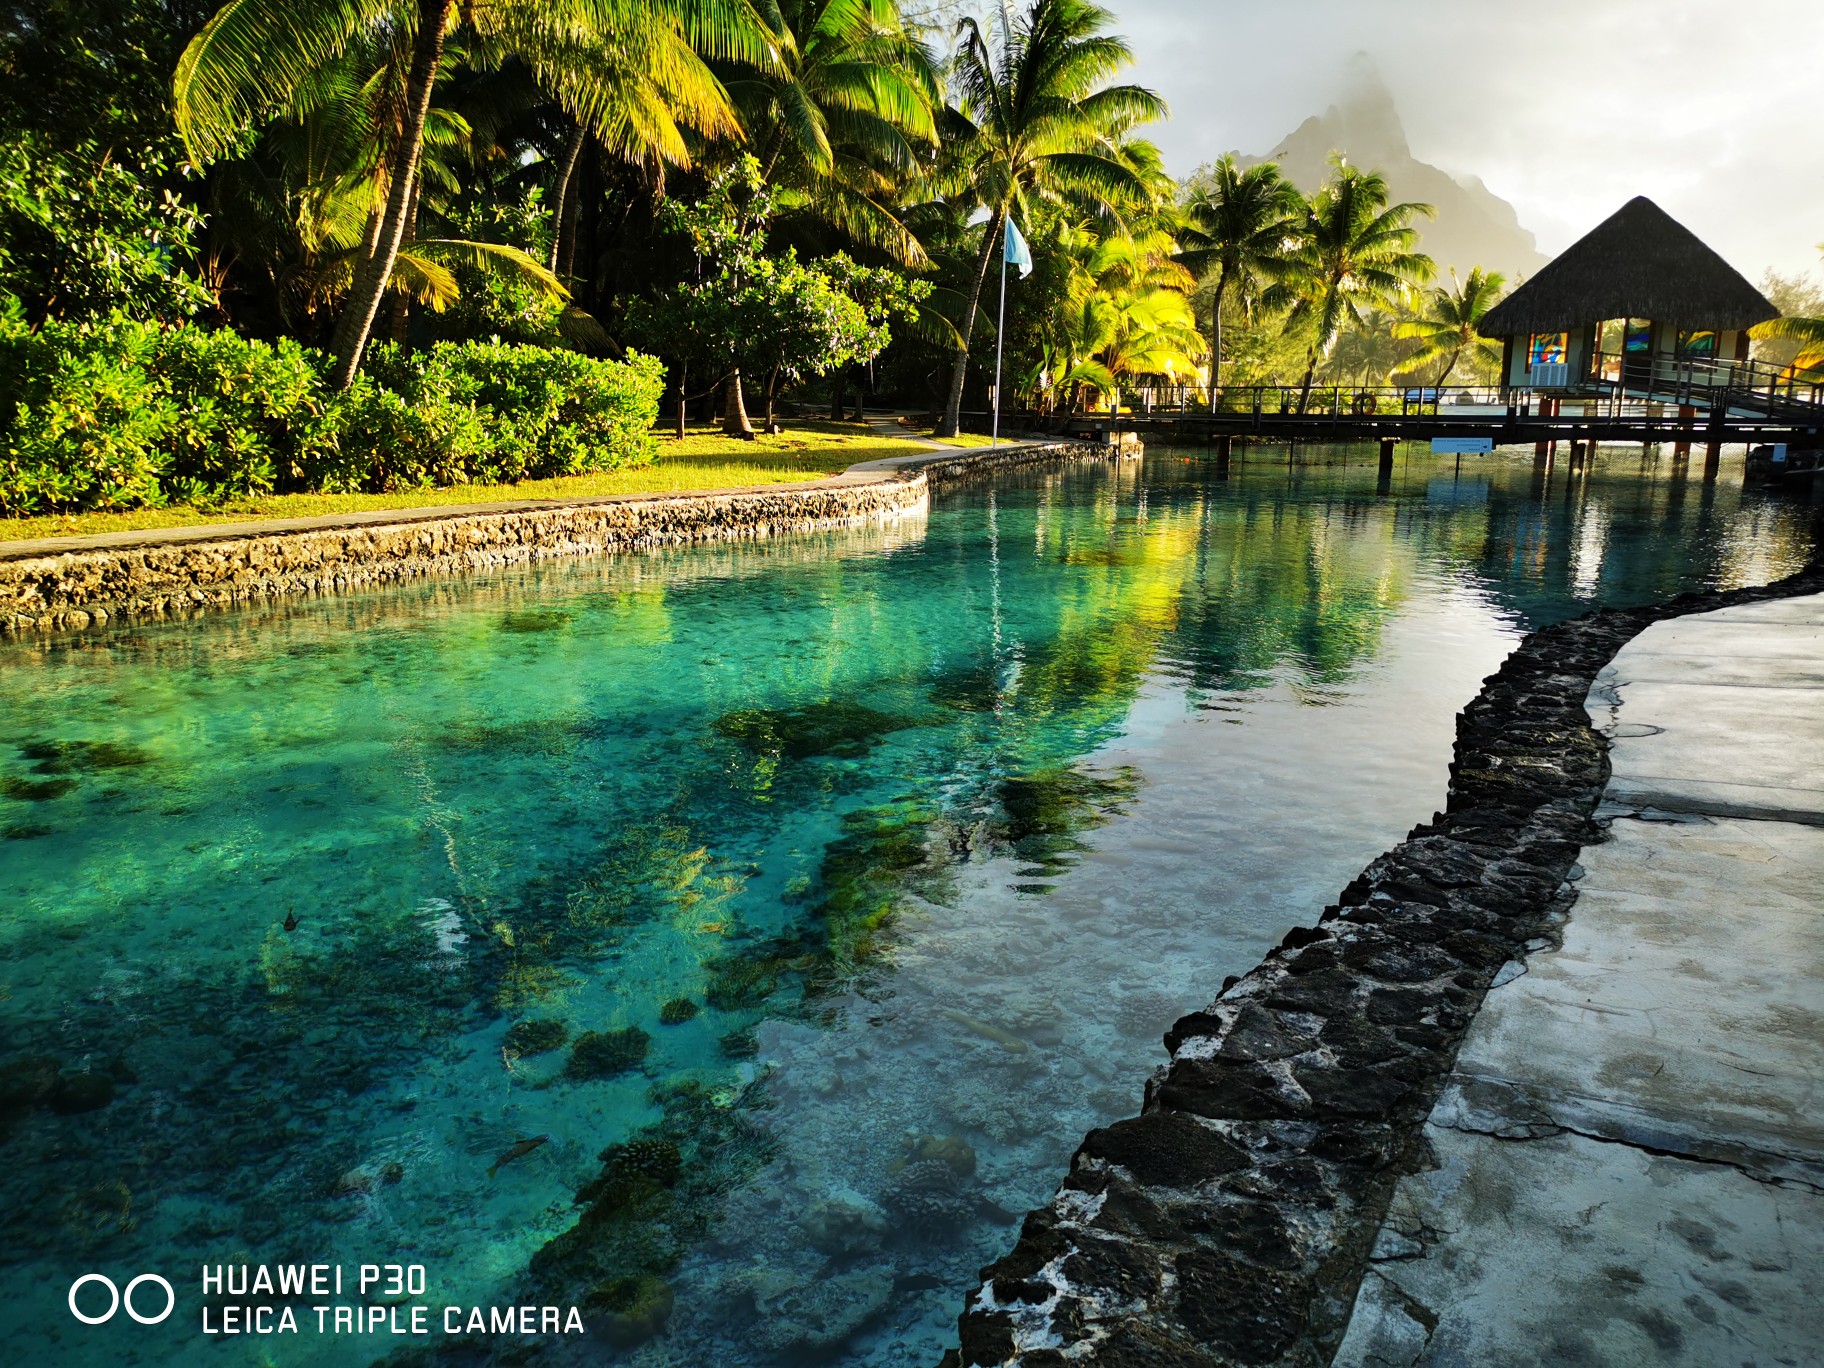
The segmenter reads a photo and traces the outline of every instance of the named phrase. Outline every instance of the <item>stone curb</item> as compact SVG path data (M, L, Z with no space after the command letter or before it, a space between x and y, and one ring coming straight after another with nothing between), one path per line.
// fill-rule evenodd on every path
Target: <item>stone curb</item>
M422 576L485 570L516 563L727 539L747 539L894 519L923 512L933 488L952 487L974 476L1065 457L1104 454L1101 448L1074 442L1042 442L991 449L960 448L862 462L827 480L733 490L365 513L322 518L27 543L0 547L0 638L76 629L120 619L168 618L290 595L344 592Z
M1630 638L1659 619L1824 590L1824 567L1817 565L1773 586L1681 597L1653 607L1601 611L1529 634L1459 717L1447 808L1361 872L1314 926L1294 928L1254 971L1225 982L1215 1003L1176 1022L1164 1039L1172 1060L1150 1078L1140 1115L1088 1133L1052 1203L1026 1216L1016 1248L986 1269L959 1322L961 1346L946 1366L1247 1365L1251 1368L1318 1368L1336 1352L1396 1179L1420 1157L1421 1131L1469 1025L1500 968L1546 943L1575 894L1566 880L1582 845L1603 839L1593 816L1609 775L1606 741L1591 728L1584 702L1598 673Z

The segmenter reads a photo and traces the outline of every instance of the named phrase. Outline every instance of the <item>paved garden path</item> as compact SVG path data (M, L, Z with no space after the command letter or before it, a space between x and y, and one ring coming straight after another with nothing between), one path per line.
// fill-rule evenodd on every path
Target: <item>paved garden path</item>
M1496 979L1426 1129L1436 1167L1401 1180L1336 1364L1357 1368L1386 1365L1692 1365L1824 1365L1824 770L1824 596L1760 603L1657 623L1624 648L1591 691L1589 712L1613 741L1613 776L1603 796L1610 840L1584 850L1577 895L1556 947L1543 943Z

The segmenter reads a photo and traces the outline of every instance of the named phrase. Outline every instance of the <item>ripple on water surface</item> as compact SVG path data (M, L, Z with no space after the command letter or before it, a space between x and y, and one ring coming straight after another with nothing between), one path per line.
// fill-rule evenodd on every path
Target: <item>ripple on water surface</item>
M1582 479L1537 481L1527 461L1407 462L1379 494L1371 454L1336 452L1291 467L1256 449L1224 479L1196 452L1010 478L894 527L534 569L13 646L0 655L0 1129L0 1257L9 1271L0 1329L24 1362L356 1363L398 1352L396 1339L200 1340L194 1268L204 1263L423 1263L432 1307L551 1301L585 1307L589 1337L534 1341L534 1357L651 1364L932 1363L950 1338L962 1288L1011 1242L1015 1216L1049 1196L1083 1130L1132 1111L1165 1027L1319 909L1361 865L1441 804L1454 715L1526 627L1592 606L1778 577L1802 564L1811 543L1802 511L1674 478L1667 466L1611 454ZM159 1326L78 1327L63 1308L70 1278L91 1268L172 1275L182 1314Z

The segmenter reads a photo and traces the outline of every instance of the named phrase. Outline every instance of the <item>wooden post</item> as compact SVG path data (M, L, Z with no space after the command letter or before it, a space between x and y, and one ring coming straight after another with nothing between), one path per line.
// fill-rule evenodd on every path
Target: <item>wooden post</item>
M1233 442L1233 437L1229 434L1222 434L1217 439L1217 474L1219 479L1225 479L1229 477Z
M1394 437L1382 437L1380 441L1378 474L1384 479L1390 478L1392 473L1396 440Z

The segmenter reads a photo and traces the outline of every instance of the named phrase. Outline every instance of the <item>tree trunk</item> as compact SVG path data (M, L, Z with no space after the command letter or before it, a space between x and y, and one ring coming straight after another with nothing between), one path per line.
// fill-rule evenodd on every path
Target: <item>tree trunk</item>
M956 437L960 426L960 408L968 363L970 342L989 266L1002 234L1004 211L997 209L988 222L975 277L961 332L961 345L956 355L944 414L935 435L942 437Z
M1451 354L1448 362L1443 371L1435 382L1435 386L1441 395L1442 389L1457 363L1461 353L1461 348Z
M549 264L554 274L567 269L567 256L573 255L575 228L574 199L574 174L587 133L579 124L570 137L555 189L554 235Z
M686 389L688 372L688 366L681 364L677 372L676 437L681 441L686 437L687 410L687 393Z
M1315 342L1308 351L1307 368L1303 377L1297 413L1302 416L1306 411L1313 381L1318 349Z
M390 336L394 344L403 348L406 342L410 313L410 297L403 291L394 291L391 300ZM422 181L421 177L414 175L407 213L405 230L402 236L402 245L415 239L421 199Z
M764 430L770 435L776 431L775 410L775 402L781 366L776 362L769 375L765 388L765 407Z
M846 368L839 365L832 373L832 394L830 414L831 421L842 421L845 415L845 406L846 394L845 390Z
M418 29L413 41L413 57L406 84L406 118L393 159L386 210L371 255L358 261L353 285L337 327L335 342L336 364L333 381L338 390L347 390L356 374L404 235L408 205L444 40L444 30L454 0L418 0Z
M745 408L741 375L738 366L730 374L726 382L726 390L723 429L725 435L752 441L757 435L749 419Z

